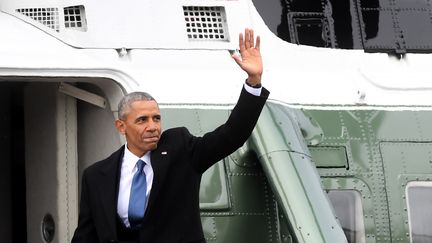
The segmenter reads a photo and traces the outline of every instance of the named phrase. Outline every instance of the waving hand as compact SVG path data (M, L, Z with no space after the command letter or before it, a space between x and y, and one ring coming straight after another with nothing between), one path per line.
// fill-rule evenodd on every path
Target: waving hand
M261 85L261 76L263 71L263 67L261 55L260 50L260 36L256 36L256 41L254 41L254 33L252 29L245 29L245 33L239 33L239 42L240 56L232 55L237 64L248 74L248 78L247 83L252 86Z

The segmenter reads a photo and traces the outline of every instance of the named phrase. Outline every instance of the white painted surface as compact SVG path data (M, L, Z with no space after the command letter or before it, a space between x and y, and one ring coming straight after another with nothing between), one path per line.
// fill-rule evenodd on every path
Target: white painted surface
M216 2L200 1L181 1L171 5L157 1L132 1L133 10L127 11L125 5L108 18L106 14L114 11L115 1L109 1L103 6L94 2L77 1L76 4L85 4L88 17L89 33L84 32L93 42L105 48L75 48L69 44L75 41L81 43L83 33L68 33L68 37L43 31L11 15L0 12L0 34L2 41L0 48L0 76L62 76L105 77L120 83L126 91L144 90L153 94L160 103L231 104L235 102L246 74L240 70L230 56L228 50L237 46L237 33L245 27L253 27L262 38L262 52L265 68L263 83L271 92L271 99L284 103L306 105L319 105L416 106L429 106L432 84L429 80L431 73L429 66L431 56L427 54L409 54L402 61L398 61L385 54L368 54L360 50L340 50L300 46L285 42L276 37L266 26L250 1L240 0L236 1L216 1L217 5L224 5L228 16L236 16L228 18L231 40L225 46L212 42L203 42L198 46L183 39L183 23L179 17L182 13L182 5L204 5ZM122 57L115 49L107 47L116 45L107 43L121 37L127 50ZM137 9L144 9L142 15L153 9L153 13L139 18L152 18L152 25L143 25L138 19ZM133 42L145 37L148 42L136 49ZM3 11L12 9L12 4L0 6ZM177 21L179 25L166 26ZM116 26L112 23L123 19Z

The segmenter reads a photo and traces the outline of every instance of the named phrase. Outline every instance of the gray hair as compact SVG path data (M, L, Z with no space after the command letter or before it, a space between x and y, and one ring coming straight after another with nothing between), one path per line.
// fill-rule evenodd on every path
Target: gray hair
M124 119L126 114L125 114L127 109L128 109L133 102L138 101L156 101L151 95L145 92L141 92L137 91L139 92L133 92L126 95L121 99L118 105L118 119Z

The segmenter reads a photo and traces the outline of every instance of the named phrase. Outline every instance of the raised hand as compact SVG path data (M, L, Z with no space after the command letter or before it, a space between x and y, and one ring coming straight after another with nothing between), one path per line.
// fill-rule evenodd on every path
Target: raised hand
M244 37L242 32L239 35L239 42L240 56L234 54L232 56L236 62L248 75L248 79L247 81L249 85L254 86L261 84L261 78L263 70L263 66L260 51L260 36L256 36L256 41L254 44L254 33L252 29L247 29L246 27Z

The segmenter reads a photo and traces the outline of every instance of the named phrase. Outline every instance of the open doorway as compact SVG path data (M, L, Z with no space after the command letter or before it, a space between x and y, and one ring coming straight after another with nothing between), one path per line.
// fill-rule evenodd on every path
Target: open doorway
M0 83L0 100L1 104L0 117L0 151L1 155L0 164L1 168L0 173L0 186L1 190L0 211L0 242L9 242L13 243L26 242L27 238L26 232L21 229L26 229L26 188L25 179L24 132L23 89L24 83Z
M78 214L79 191L81 172L89 165L107 156L122 144L121 138L114 128L115 111L111 109L113 103L117 103L124 93L121 87L111 80L94 78L90 79L66 78L0 78L0 99L2 107L0 114L0 151L2 156L0 160L0 186L1 190L0 211L0 242L21 243L70 242L77 222ZM66 94L59 88L64 81L83 91L101 97L107 101L105 107L98 107L73 95Z

